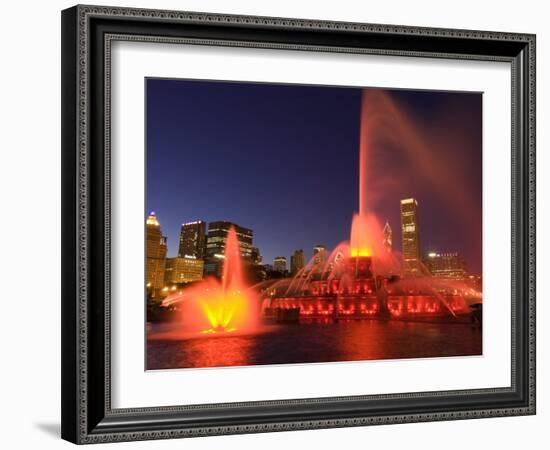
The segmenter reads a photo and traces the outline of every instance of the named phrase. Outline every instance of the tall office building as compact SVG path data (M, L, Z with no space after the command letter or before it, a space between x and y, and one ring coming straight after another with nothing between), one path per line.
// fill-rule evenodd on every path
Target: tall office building
M400 206L401 219L402 241L402 250L405 274L410 275L419 275L421 258L418 222L418 204L415 198L401 199Z
M262 256L258 247L252 247L251 256L251 263L255 265L261 265L263 260Z
M223 261L225 249L225 245L230 227L234 226L239 244L241 256L248 261L252 260L253 247L252 243L253 239L253 230L245 228L233 223L226 221L218 221L208 223L208 231L205 256L205 262L204 271L205 275L214 275L219 277L222 273Z
M426 265L431 274L436 277L453 278L464 278L466 274L465 263L463 257L457 252L448 252L446 253L432 252L427 254Z
M183 257L177 257L175 258L167 258L165 266L165 283L173 285L192 282L201 280L203 278L204 262L202 259Z
M314 263L315 265L324 264L325 260L325 257L326 249L324 245L318 244L313 249L313 253Z
M387 252L391 253L393 249L393 245L392 230L390 226L388 221L387 220L383 229L383 245Z
M283 274L286 272L287 268L287 262L286 257L282 256L276 256L274 259L274 265L273 263L274 271L279 272Z
M166 241L166 237L162 235L162 231L155 212L152 211L146 221L146 286L152 290L153 297L157 296L164 284L165 261L167 248Z
M301 269L305 267L305 255L303 250L301 249L300 249L295 251L293 255L291 255L290 262L291 274L294 275L300 271Z
M190 222L181 225L178 256L181 258L189 257L199 259L204 259L206 247L206 222L200 220L196 221Z

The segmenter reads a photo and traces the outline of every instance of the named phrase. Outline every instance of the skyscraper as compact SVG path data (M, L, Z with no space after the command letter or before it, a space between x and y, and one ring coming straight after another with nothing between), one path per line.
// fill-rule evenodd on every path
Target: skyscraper
M427 254L426 265L431 274L436 277L455 278L464 278L466 274L464 258L457 252L449 252L445 253L431 252Z
M291 274L294 275L300 271L301 269L305 267L305 255L303 250L301 249L295 251L293 255L292 254L290 260Z
M324 264L325 258L325 253L326 249L324 245L318 244L313 249L314 263L315 265L320 264Z
M233 226L235 230L239 244L241 256L246 260L251 261L253 250L252 240L253 242L253 230L245 228L233 223L226 221L217 221L208 223L208 231L205 256L205 262L204 271L205 275L210 275L221 276L223 264L225 245L230 227Z
M390 253L391 253L393 249L393 245L392 230L388 222L387 219L384 227L383 230L383 244L385 249Z
M154 297L158 295L164 284L165 261L167 248L166 243L166 237L162 235L161 228L156 215L152 210L146 221L146 281L147 287L151 289Z
M252 247L251 256L251 263L255 265L261 265L262 263L262 256L258 247Z
M415 198L401 199L400 206L401 219L402 241L402 251L404 263L404 270L407 275L418 275L420 268L420 260L421 256L419 239L418 216L418 204Z
M181 225L178 256L181 258L188 257L199 259L204 259L206 247L206 222L200 220L196 221L190 222Z
M282 256L277 256L274 258L274 262L273 266L275 271L283 274L286 272L287 268L287 262L286 257Z

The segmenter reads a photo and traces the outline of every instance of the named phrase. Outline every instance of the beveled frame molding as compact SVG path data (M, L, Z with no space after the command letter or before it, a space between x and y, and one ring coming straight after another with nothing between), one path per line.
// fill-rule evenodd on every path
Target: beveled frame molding
M88 443L351 426L535 414L535 35L322 21L91 6L77 6L62 12L62 259L62 437L76 443ZM127 409L111 409L110 392L110 89L111 43L118 40L197 45L235 46L273 49L408 56L509 62L512 67L512 322L512 382L510 387L500 388L254 402Z

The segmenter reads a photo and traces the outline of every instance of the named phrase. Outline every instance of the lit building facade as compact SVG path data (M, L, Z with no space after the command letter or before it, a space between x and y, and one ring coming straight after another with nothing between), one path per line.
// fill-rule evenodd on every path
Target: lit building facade
M192 282L201 280L203 277L204 265L204 261L200 259L185 257L177 257L173 258L167 258L165 266L165 284L172 285Z
M463 279L466 275L466 269L463 257L457 252L437 253L439 252L429 252L425 261L426 261L426 265L431 274L436 277L451 278L458 278Z
M164 285L166 254L167 250L166 237L162 235L162 231L155 212L151 212L146 221L146 286L151 289L153 296L157 295Z
M326 249L324 245L318 244L313 249L313 254L314 264L316 265L320 265L324 264L326 255L325 256L326 250Z
M392 230L390 226L388 221L387 220L383 229L383 245L386 251L390 253L393 251L393 243Z
M199 220L193 222L189 222L181 225L179 243L178 257L182 258L189 257L197 259L204 259L206 248L206 222Z
M253 247L251 253L251 263L255 265L261 265L263 260L262 256L258 247Z
M284 274L286 272L287 268L287 262L286 257L282 256L278 256L274 258L274 264L273 262L274 271L279 272Z
M218 221L208 223L208 231L206 245L204 272L205 275L221 276L226 242L229 229L233 226L235 230L239 244L241 256L247 261L251 261L253 252L253 230L249 229L227 221Z
M294 275L299 272L299 271L305 267L305 255L303 250L301 249L294 251L294 255L291 255L290 262L290 266L291 274Z
M401 199L400 206L402 241L402 250L405 274L410 275L420 275L420 270L421 255L419 235L418 218L418 204L415 198Z

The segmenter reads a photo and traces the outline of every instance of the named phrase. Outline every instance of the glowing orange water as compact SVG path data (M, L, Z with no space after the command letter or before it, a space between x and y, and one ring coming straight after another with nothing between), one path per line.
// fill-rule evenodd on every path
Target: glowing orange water
M367 123L368 125L368 99L365 91L363 91L361 102L360 129L359 162L359 214L354 215L352 222L350 241L350 257L365 257L374 256L376 241L380 237L378 232L379 228L376 219L372 215L368 213L367 182L367 171L368 134Z
M256 304L254 294L249 291L244 280L239 245L235 229L231 227L227 236L223 261L223 272L221 281L214 278L208 278L189 288L168 297L163 302L164 307L175 304L181 309L181 321L184 327L193 330L197 330L203 333L232 332L238 329L247 329L255 323L255 316L254 312Z
M374 257L378 269L390 269L395 263L395 256L384 247L384 237L383 228L377 218L373 213L374 205L377 201L373 196L373 187L368 185L369 175L372 170L369 166L369 160L380 144L379 136L376 130L384 116L378 109L378 90L367 90L362 91L360 122L359 151L359 213L353 216L349 244L349 257Z
M367 217L365 214L355 214L352 221L350 245L350 257L362 257L373 256L373 246L371 240L372 235L370 232Z
M360 123L359 162L359 215L364 216L367 212L367 157L368 139L367 120L368 122L367 113L367 107L368 99L365 89L362 93ZM364 256L370 256L369 254Z

